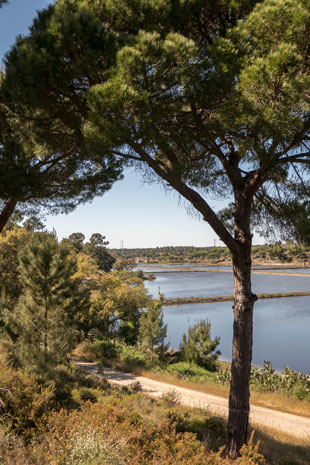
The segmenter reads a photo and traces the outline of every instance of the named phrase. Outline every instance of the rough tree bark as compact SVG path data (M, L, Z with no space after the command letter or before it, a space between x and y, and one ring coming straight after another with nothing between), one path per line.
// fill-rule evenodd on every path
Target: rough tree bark
M229 409L228 428L227 432L225 454L232 458L236 458L242 445L247 442L249 413L250 407L250 379L252 355L253 333L253 311L254 303L257 299L256 295L252 293L251 286L251 247L252 239L250 231L250 215L251 207L249 201L240 201L236 200L235 229L235 239L239 245L239 253L232 253L234 284L234 307L233 342L230 391L229 402Z
M0 233L1 233L12 215L17 204L17 201L12 198L10 198L5 205L0 214Z

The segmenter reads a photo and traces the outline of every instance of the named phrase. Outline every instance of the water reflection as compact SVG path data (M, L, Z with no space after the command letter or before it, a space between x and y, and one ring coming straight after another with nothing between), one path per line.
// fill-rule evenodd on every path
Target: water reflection
M255 303L254 319L253 363L259 366L263 365L264 360L270 360L275 368L282 370L288 364L292 369L306 373L310 371L310 361L309 357L310 351L310 297L297 298L265 299ZM222 353L222 359L231 360L233 312L232 307L232 302L219 302L215 303L192 304L164 307L164 319L168 326L168 333L167 338L170 342L170 347L177 348L183 333L187 332L188 326L192 326L201 319L209 319L211 323L211 329L212 337L220 336L221 340L219 348Z

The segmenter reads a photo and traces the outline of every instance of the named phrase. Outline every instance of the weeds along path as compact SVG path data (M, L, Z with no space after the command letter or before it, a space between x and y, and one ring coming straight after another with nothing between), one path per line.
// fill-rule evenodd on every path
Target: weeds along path
M110 368L104 368L104 373L98 373L98 365L94 363L90 363L76 360L76 364L90 373L95 374L106 379L111 383L125 386L137 381L141 382L142 390L145 394L155 397L159 397L168 392L173 391L178 394L180 403L187 406L206 409L211 413L222 417L227 418L228 414L228 400L223 398L157 381L130 373L126 373ZM251 425L263 426L272 428L302 439L309 439L310 444L310 419L265 408L256 406L251 406L250 419Z

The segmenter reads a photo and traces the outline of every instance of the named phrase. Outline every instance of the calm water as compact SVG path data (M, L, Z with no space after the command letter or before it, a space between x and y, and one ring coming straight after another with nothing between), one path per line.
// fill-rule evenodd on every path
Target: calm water
M310 296L301 298L286 298L261 300L255 303L254 321L253 364L261 366L265 360L270 360L275 368L282 370L287 364L294 370L310 373ZM210 319L212 337L221 336L221 341L219 347L222 353L221 358L225 360L231 360L232 342L232 331L233 319L232 302L218 302L214 303L193 304L164 307L164 319L168 326L167 338L172 348L177 348L183 333L187 331L189 326L193 325L201 319Z
M232 295L233 293L233 273L213 271L215 272L191 272L153 273L157 278L153 281L146 281L146 286L152 295L157 296L159 291L164 294L166 298L196 296L194 297ZM291 276L259 274L252 274L252 286L253 292L262 293L284 292L295 291L310 291L310 277L304 276Z
M263 364L265 360L270 360L275 368L282 370L287 364L294 370L305 372L310 372L310 297L297 297L294 298L266 299L256 302L254 312L254 332L253 363L259 366ZM191 326L201 319L210 319L212 328L212 337L220 335L221 339L219 348L222 353L221 359L231 360L232 330L233 317L232 302L218 302L215 303L191 304L165 307L164 312L165 321L168 325L168 339L172 348L177 348L183 333ZM156 297L159 289L167 298L172 297L230 295L233 291L233 281L232 274L223 272L193 273L176 273L158 274L153 270L157 280L146 282L146 287ZM253 292L273 292L310 291L310 277L302 276L281 276L260 274L252 276Z

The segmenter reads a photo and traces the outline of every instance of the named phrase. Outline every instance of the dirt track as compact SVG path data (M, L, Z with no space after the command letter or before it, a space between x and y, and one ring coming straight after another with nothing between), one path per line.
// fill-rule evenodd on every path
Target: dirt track
M102 376L112 383L120 385L128 385L137 381L141 382L143 392L154 397L159 397L163 394L173 390L178 393L180 401L183 405L202 408L206 409L212 413L226 418L228 414L228 403L227 399L179 387L132 374L123 372L108 368L104 368L104 374L98 374L98 376ZM310 419L265 408L256 406L251 406L250 419L251 425L265 426L273 428L303 439L309 439L310 445ZM97 374L97 365L88 362L76 361L77 365L85 369L91 373Z

